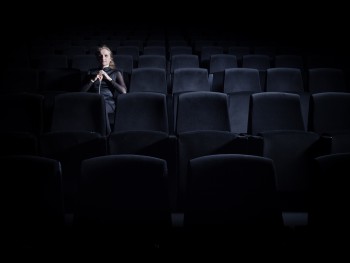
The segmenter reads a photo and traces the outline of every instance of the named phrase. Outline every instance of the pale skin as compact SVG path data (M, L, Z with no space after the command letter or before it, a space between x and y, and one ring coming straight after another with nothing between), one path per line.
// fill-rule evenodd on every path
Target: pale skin
M103 68L109 67L110 64L112 59L111 58L111 54L109 50L107 49L102 48L100 51L99 61L103 70ZM108 80L106 81L111 81L112 79L105 71L101 70L99 72L94 79L91 80L94 81L98 80L102 81L104 79ZM117 77L119 81L118 88L121 94L122 93L126 93L126 86L124 82L123 78L120 72L118 72L117 75Z

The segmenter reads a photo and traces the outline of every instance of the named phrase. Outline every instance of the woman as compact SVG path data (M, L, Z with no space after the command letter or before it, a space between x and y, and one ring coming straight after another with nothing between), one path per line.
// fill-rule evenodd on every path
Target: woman
M97 48L96 56L100 65L99 68L92 69L88 71L86 84L83 86L82 91L87 91L97 93L102 95L105 101L107 115L113 120L113 115L115 111L115 95L120 94L126 93L127 89L121 72L115 68L115 64L113 58L112 51L105 44Z

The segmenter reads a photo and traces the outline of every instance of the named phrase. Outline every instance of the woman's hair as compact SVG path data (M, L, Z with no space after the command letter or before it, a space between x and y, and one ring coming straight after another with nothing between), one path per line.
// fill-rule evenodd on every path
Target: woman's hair
M103 49L105 49L109 51L111 59L109 66L109 67L113 69L116 68L115 63L113 58L113 54L111 50L108 46L104 45L102 45L98 47L96 51L96 55L98 59L101 54L100 51Z

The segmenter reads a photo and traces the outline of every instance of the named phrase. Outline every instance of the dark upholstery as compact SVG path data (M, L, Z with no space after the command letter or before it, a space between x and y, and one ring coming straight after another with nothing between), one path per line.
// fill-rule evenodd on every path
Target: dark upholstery
M0 157L0 165L2 169L2 176L3 196L7 198L2 200L2 212L5 216L3 218L2 238L6 241L5 247L18 249L29 248L54 248L62 243L64 218L61 179L61 170L60 163L55 160L36 156L24 155L14 155L6 157Z
M79 185L79 179L81 166L81 162L86 159L98 156L102 156L107 154L106 138L97 133L81 131L59 131L57 132L53 132L45 133L40 139L40 147L39 149L40 155L54 159L59 160L62 166L62 173L65 207L66 213L72 213L75 208L77 193Z
M206 247L228 247L242 248L268 247L272 244L277 244L276 240L283 228L282 214L278 204L274 168L272 160L263 157L234 154L225 154L223 155L212 155L195 158L189 162L189 170L188 185L186 197L186 209L184 215L184 225L189 237L189 241L193 246Z
M325 93L313 94L311 97L310 105L309 126L309 130L313 131L320 134L326 133L330 134L331 133L345 131L350 131L350 93L336 92L327 92Z
M248 124L248 134L257 134L264 131L281 130L298 130L305 131L305 129L301 109L300 96L296 94L277 92L266 92L262 93L251 94L249 119Z
M166 98L164 94L149 92L135 92L118 96L116 113L113 132L142 130L151 130L160 131L168 133L168 122Z
M166 72L164 69L158 68L137 68L132 71L129 92L157 92L165 94L167 93L167 87Z
M79 203L75 222L83 242L94 247L102 244L108 246L112 244L119 244L123 245L130 244L135 245L142 244L144 249L148 244L153 246L167 237L167 231L170 226L170 212L168 200L167 185L167 166L165 161L157 158L137 155L108 155L110 156L98 157L83 161L81 175L81 185L79 197Z
M342 69L330 68L312 68L314 69L309 69L308 74L309 72L308 79L308 89L310 93L334 92L345 92L347 91L345 75Z
M230 131L230 126L228 112L227 95L220 93L202 91L204 92L193 92L183 93L179 95L178 102L176 125L176 133L179 134L185 132L199 130L211 130Z
M82 131L97 132L102 135L106 135L107 124L105 102L101 94L77 92L73 92L56 95L55 99L52 120L51 131Z

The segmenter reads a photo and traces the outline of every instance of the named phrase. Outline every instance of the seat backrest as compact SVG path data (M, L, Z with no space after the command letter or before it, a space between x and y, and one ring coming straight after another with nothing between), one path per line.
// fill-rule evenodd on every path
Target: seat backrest
M260 93L255 93L250 96L250 107L248 125L248 134L257 134L264 131L281 130L298 130L305 131L304 122L301 109L300 96L297 94L278 92L264 92Z
M222 93L202 91L195 92L189 92L180 94L178 98L178 102L176 120L176 125L175 130L177 134L190 131L207 130L211 130L230 131L230 126L228 112L227 95Z
M267 131L262 133L264 144L263 156L272 159L275 165L277 190L279 194L280 202L283 211L290 212L304 213L309 211L309 202L311 187L312 162L314 158L327 152L322 149L321 144L320 136L316 133L299 130L286 130L282 131ZM292 222L286 222L287 226ZM302 223L307 225L307 222Z
M165 161L157 158L146 156L127 154L129 155L111 155L93 158L83 161L82 165L78 206L77 212L75 215L75 222L82 235L87 237L92 242L96 242L94 234L110 238L104 239L99 239L98 242L113 242L111 239L115 240L132 239L132 242L138 242L138 238L146 238L150 241L156 236L162 235L170 225L171 218L168 200L167 183L167 166ZM147 233L146 237L143 235L145 230ZM85 234L88 229L89 235Z
M12 155L14 156L0 157L0 164L2 171L2 176L3 194L7 200L3 203L2 210L7 216L3 218L3 224L6 225L2 234L8 245L25 246L51 246L54 244L60 244L63 230L64 217L61 178L61 169L59 161L42 157L26 155Z
M350 112L350 93L338 92L323 92L325 93L312 94L310 99L309 122L309 130L313 131L319 134L328 133L330 134L335 132L350 131L350 120L349 116Z
M133 70L131 76L129 92L156 92L160 93L165 94L167 93L167 89L166 70L159 68L138 68Z
M62 69L44 69L39 72L39 90L43 92L54 91L62 91L70 92L79 91L81 87L81 73L79 69L64 68Z
M210 60L209 73L211 74L217 72L221 72L228 68L236 68L238 67L237 63L237 59L235 55L223 54L213 54L215 55L211 55Z
M315 158L315 173L312 181L314 190L312 196L311 209L309 219L310 225L315 232L327 238L333 237L335 238L340 233L348 233L349 212L347 203L349 199L348 182L347 178L350 173L350 152L346 153L342 153L325 155Z
M227 69L225 70L224 81L224 92L228 94L228 93L239 92L261 92L262 90L259 77L259 72L257 69L243 68L230 68L232 69Z
M166 70L166 60L165 56L159 55L143 55L139 56L138 68L158 68Z
M127 131L146 130L162 131L167 133L169 132L168 125L168 119L166 97L164 94L151 92L136 92L119 95L117 99L117 105L113 132Z
M71 68L75 69L79 69L82 72L87 72L91 69L94 68L98 68L98 63L97 59L95 55L76 55L72 57L71 62Z
M347 91L345 75L342 69L332 68L314 68L308 70L308 91L313 94L313 93L330 92L345 92Z
M220 154L200 157L190 160L189 165L189 172L187 193L186 208L184 215L184 222L185 226L194 225L201 226L201 225L221 227L225 225L231 226L237 229L251 227L260 227L268 229L268 227L281 227L283 224L281 211L278 205L274 166L272 160L264 157L236 154Z
M174 71L173 81L172 88L172 93L178 93L192 91L210 91L210 87L208 79L208 70L203 68L179 68Z
M52 122L50 131L87 131L100 133L101 135L105 135L107 130L107 124L105 102L103 98L100 94L79 92L72 92L70 93L58 94L55 98L52 118Z
M197 55L191 54L181 54L177 55L173 55L171 60L170 71L172 73L174 73L175 70L181 68L199 68L199 59Z
M1 132L26 132L37 135L41 134L43 131L43 109L44 97L43 95L27 93L11 93L7 94L2 94L0 97L0 112Z
M299 93L304 92L303 81L302 75L300 69L294 68L271 68L267 70L266 91L269 92L269 91L286 92L292 92Z
M129 45L127 46L120 46L116 48L116 55L130 55L134 58L133 59L134 64L137 64L139 59L140 49L140 47L138 46L133 45L129 46Z

